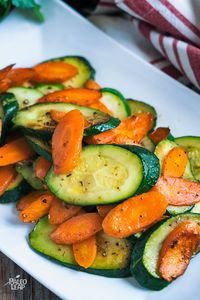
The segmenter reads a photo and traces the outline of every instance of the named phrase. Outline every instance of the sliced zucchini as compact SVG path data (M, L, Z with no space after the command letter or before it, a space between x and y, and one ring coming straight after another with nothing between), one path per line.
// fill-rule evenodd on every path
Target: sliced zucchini
M165 158L169 151L176 147L178 147L178 145L174 142L167 139L166 140L162 140L156 147L154 152L159 159L160 163L160 169L162 170L163 163ZM188 163L186 167L186 169L184 173L183 178L188 180L192 180L194 181L195 179L192 172L190 162L189 160Z
M37 154L46 158L47 160L51 162L52 160L52 149L50 145L45 141L41 139L28 135L25 135L25 137L30 145Z
M2 196L0 196L0 203L6 203L15 202L28 193L31 188L29 184L24 179L20 174L18 174L14 181L10 184Z
M101 88L102 96L99 102L101 102L112 112L114 117L118 118L121 120L129 116L130 116L130 110L129 105L128 105L126 100L120 92L114 89L108 88L103 88L102 90Z
M90 145L83 148L79 162L71 174L66 175L54 174L53 168L50 169L45 179L49 189L59 198L70 204L87 206L88 205L98 205L116 203L128 198L137 193L139 194L148 190L156 183L159 175L159 164L158 160L154 154L141 147L131 146L124 146L125 148L114 145Z
M78 74L71 79L64 82L63 83L64 86L68 88L72 87L74 88L83 87L86 82L90 79L93 79L95 74L95 70L94 69L91 65L88 60L83 57L79 56L66 56L64 57L56 58L49 60L52 61L62 61L70 64L74 66L78 69Z
M58 83L56 84L39 84L35 86L36 89L40 91L43 95L47 95L47 94L62 90L66 87L62 84L58 84Z
M127 102L129 106L131 111L131 115L137 115L139 113L145 112L149 112L153 115L154 119L154 127L157 119L157 113L153 106L150 105L144 102L136 100L131 99L127 99Z
M185 137L180 137L175 139L175 142L179 145L183 147L187 151L189 159L190 159L192 171L196 180L200 181L200 137L194 136L183 136Z
M151 139L147 136L145 136L141 141L140 143L143 147L152 152L154 152L155 148L155 146Z
M191 213L196 213L200 214L200 202L196 203L193 207L191 211Z
M2 126L1 133L0 142L2 145L4 141L6 136L12 127L12 120L16 113L17 113L18 109L19 108L18 103L14 95L10 93L3 93L1 94L0 95L0 117L2 121Z
M8 88L8 92L14 94L19 106L19 109L22 109L35 104L39 98L40 98L44 95L40 91L34 88L26 87L13 87L9 89Z
M100 133L108 130L114 128L120 124L120 119L114 118L107 114L95 109L89 108L84 106L80 106L67 103L39 103L18 112L13 121L17 127L22 127L27 133L31 133L47 139L51 138L51 136L56 126L56 122L51 119L50 115L50 111L53 110L65 112L68 112L74 109L80 110L89 123L93 124L93 125L85 129L85 136L88 136Z
M194 206L195 205L183 206L178 206L168 205L167 209L167 213L172 216L173 216L184 213L192 211L192 209Z
M108 237L105 233L101 232L97 234L97 253L96 258L93 264L90 268L86 269L79 266L76 264L73 253L72 246L68 245L59 245L54 243L50 238L50 233L54 230L56 226L49 224L47 217L43 217L35 226L35 227L29 236L29 243L32 248L41 254L62 264L70 268L98 275L109 277L126 277L130 275L129 265L130 261L131 247L132 249L131 243L126 239L119 239Z
M182 222L187 221L191 221L200 222L200 215L188 213L189 214L181 214L170 218L157 224L152 228L145 233L143 237L136 242L132 256L131 269L131 273L140 284L142 286L149 289L154 290L160 290L167 286L170 283L160 277L157 271L157 267L159 255L162 245L162 244L166 238L175 227Z
M30 186L36 190L42 190L43 188L43 184L40 179L37 178L35 174L33 163L32 161L24 161L19 163L18 163L16 167L17 172L22 175L22 176L30 185Z

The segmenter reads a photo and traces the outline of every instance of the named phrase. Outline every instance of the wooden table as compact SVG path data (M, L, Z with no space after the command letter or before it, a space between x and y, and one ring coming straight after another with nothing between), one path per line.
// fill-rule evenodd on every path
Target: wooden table
M0 252L0 300L58 300L60 299L30 276L13 262ZM27 283L23 290L12 290L10 284L5 285L9 280L9 278L16 278L14 277L20 274L20 278L28 280L27 281Z

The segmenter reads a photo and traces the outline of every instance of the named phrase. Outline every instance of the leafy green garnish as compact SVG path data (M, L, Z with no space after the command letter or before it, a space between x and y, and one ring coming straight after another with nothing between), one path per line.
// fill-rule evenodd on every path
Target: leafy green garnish
M40 8L41 8L39 4L34 1L36 0L0 0L0 19L3 19L10 11L13 7L15 7L23 9L32 9L35 15L40 22L44 21L44 18L42 13L41 12Z

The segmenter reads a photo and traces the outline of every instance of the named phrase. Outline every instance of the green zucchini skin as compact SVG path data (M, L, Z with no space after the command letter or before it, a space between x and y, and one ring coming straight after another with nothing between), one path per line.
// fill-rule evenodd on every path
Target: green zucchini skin
M24 162L19 162L16 166L16 171L28 182L30 186L36 190L43 190L43 185L42 181L38 178L36 177L34 169L33 162L29 161L22 161Z
M131 111L129 106L126 100L123 96L118 90L111 88L104 88L102 89L101 90L102 96L100 100L113 114L113 116L120 119L121 120L131 115ZM107 98L108 96L108 100Z
M200 223L200 214L194 213L188 212L190 213L183 213L161 221L156 224L148 230L144 232L141 238L136 242L132 255L130 269L131 267L131 272L140 285L151 290L160 290L164 288L171 283L161 278L157 273L156 268L159 252L163 242L170 233L176 226L182 222L190 220Z
M163 222L163 221L154 226L149 230L142 235L142 238L137 240L134 246L133 252L132 254L130 267L132 276L135 278L140 285L148 289L157 291L161 290L170 284L162 278L158 278L154 277L148 272L143 263L143 255L146 243L151 235Z
M50 146L42 140L38 138L26 135L25 136L25 137L27 141L33 149L38 155L42 156L48 160L50 162L52 162L52 151Z
M30 185L25 181L27 180L22 179L18 185L12 189L6 190L2 196L0 198L0 202L1 204L5 204L18 201L21 197L25 196L31 189Z
M12 127L12 120L13 118L16 114L19 108L18 103L14 95L10 93L4 93L0 94L0 101L2 108L2 125L1 142L0 140L1 145L3 144L6 136Z
M51 119L49 112L54 109L59 111L68 112L74 109L79 109L90 123L91 121L93 125L85 129L84 134L85 136L89 136L93 135L112 129L116 127L120 124L120 120L98 110L83 106L76 105L67 103L39 103L29 107L28 107L18 112L13 120L15 126L22 129L25 133L47 140L51 139L51 137L57 123Z
M153 153L142 147L136 146L122 145L122 147L128 150L137 155L141 159L143 167L143 179L141 184L136 192L136 194L140 194L146 192L155 185L159 177L160 173L160 167L159 160L154 153Z
M49 235L55 228L55 226L49 224L47 217L43 217L35 226L35 227L30 233L28 238L30 247L36 252L41 254L47 258L65 266L72 269L85 272L96 275L115 278L127 277L130 276L130 268L129 268L131 252L132 247L130 242L127 240L114 239L115 242L116 251L120 251L123 247L123 258L120 263L121 267L119 268L119 263L117 260L117 254L116 259L110 254L106 252L106 247L107 243L100 244L98 242L101 238L102 233L97 233L97 245L99 245L97 255L97 259L103 252L108 254L105 256L105 260L101 260L102 266L96 259L92 267L86 269L77 265L74 258L71 246L69 245L57 245L51 241ZM110 239L113 240L113 238L108 237L104 240L109 243ZM111 265L115 267L110 267L109 260L111 260ZM113 250L114 250L112 242L111 244ZM116 247L116 243L118 244ZM118 249L116 248L121 247Z
M66 81L62 83L66 88L72 87L73 88L83 87L88 80L90 79L94 79L95 75L95 70L90 63L85 57L79 56L74 56L68 55L70 56L66 56L55 58L48 60L49 61L62 61L71 64L77 68L79 72L78 74L71 79Z

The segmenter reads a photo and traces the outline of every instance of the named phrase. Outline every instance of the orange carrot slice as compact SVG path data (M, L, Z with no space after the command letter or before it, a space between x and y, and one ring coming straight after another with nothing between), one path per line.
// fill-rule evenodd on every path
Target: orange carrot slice
M0 197L3 194L13 180L16 176L17 174L14 166L11 165L9 166L0 167Z
M101 87L96 81L92 80L88 80L85 85L85 88L90 89L96 90L100 90L101 88Z
M72 78L73 77L77 74L78 74L78 69L74 66L70 64L63 62L54 61L52 62L46 62L39 64L34 67L35 73L35 75L33 79L34 82L43 83L61 83Z
M32 79L35 73L33 69L31 68L14 68L16 69L12 69L7 75L11 82L12 86L19 86L23 84L23 83Z
M60 225L52 232L51 237L51 238L55 243L60 244L73 244L87 239L102 229L102 222L101 218L98 213L85 213L87 214L82 214L78 216L75 216Z
M186 221L181 223L173 230L171 232L164 241L160 252L158 264L158 270L161 277L170 282L171 281L184 273L189 263L192 256L197 250L200 244L200 226L196 222L192 221Z
M0 81L6 78L9 73L15 64L12 64L0 70Z
M110 115L113 115L111 111L102 103L99 101L96 102L91 104L90 103L89 107L99 110Z
M98 212L100 216L104 218L109 212L109 211L115 207L117 205L101 205L96 207Z
M167 139L168 136L170 132L170 129L166 127L160 127L158 128L150 134L149 135L150 139L152 140L155 145L156 145L161 141L165 139Z
M74 110L67 113L61 120L56 127L52 139L52 152L54 171L57 174L67 174L71 172L77 164L78 160L79 160L82 147L82 143L84 128L84 118L79 110Z
M76 261L78 264L79 265L85 268L89 268L93 263L96 257L97 252L97 248L96 239L95 235L83 241L73 244L73 251L74 257Z
M62 223L74 216L81 210L81 207L79 206L68 205L62 201L56 198L54 198L51 205L49 212L49 220L50 224L57 225Z
M78 105L82 105L87 106L97 101L101 97L101 93L99 91L82 88L74 88L72 89L68 89L48 94L39 99L38 102L59 102L72 103Z
M144 112L146 113L141 113L136 116L132 116L123 120L118 127L115 128L93 136L86 139L87 143L92 144L114 144L112 143L119 144L137 144L145 137L152 126L153 119L152 115L148 112Z
M122 238L130 236L130 235L141 231L146 228L157 220L161 218L165 212L168 204L164 196L160 193L151 191L131 198L118 205L109 212L105 218L102 225L105 232L109 235L113 237Z
M53 110L51 110L50 113L51 118L58 123L62 120L61 119L68 113L65 112ZM90 124L85 118L84 120L84 128L86 128L90 126Z
M171 205L180 206L189 205L196 204L194 203L200 202L200 183L189 181L181 178L165 177L160 177L156 184L153 188L153 190L159 191L161 193L165 196L170 206Z
M19 200L16 205L16 209L19 211L21 211L25 209L41 195L45 192L42 191L35 191L31 192L26 195Z
M1 147L0 148L0 166L4 166L16 163L30 158L34 155L34 151L32 149L23 137L18 139L5 145Z
M37 160L36 162L35 169L36 176L41 180L43 181L51 165L51 163L43 157L41 155Z
M35 222L39 220L42 217L48 214L51 204L52 201L54 196L52 194L48 193L43 193L43 194L38 196L38 198L27 206L26 208L22 210L20 214L20 218L22 222Z
M3 78L5 79L0 80L0 92L3 93L1 92L5 92L8 91L6 90L10 88L12 84L11 85L11 80L8 78Z
M182 177L184 173L188 162L188 158L186 153L183 148L179 147L174 147L176 148L171 149L166 156L163 163L163 167L162 172L163 176L168 177Z

